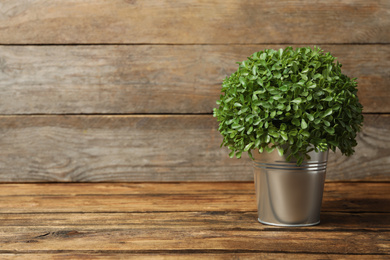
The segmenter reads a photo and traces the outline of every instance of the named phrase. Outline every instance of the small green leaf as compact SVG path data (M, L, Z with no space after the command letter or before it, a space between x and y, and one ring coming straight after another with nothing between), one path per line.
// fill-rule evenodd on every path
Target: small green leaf
M254 160L254 158L250 150L248 150L248 154L251 159Z
M296 126L300 126L301 124L298 119L294 118L292 121L292 124Z
M229 153L229 157L232 158L233 158L235 153L236 152L232 151Z
M279 59L281 59L283 54L283 50L281 47L278 51L279 57Z
M324 77L320 74L318 73L314 75L313 78L314 79L320 78ZM319 64L320 64L320 63L319 62Z
M230 97L224 100L225 105L226 104L230 102L233 98L234 97Z
M339 146L339 142L338 142L335 140L328 140L329 143L334 146L337 147Z
M333 105L332 110L336 111L340 109L340 105L338 104L334 105L334 107Z
M263 86L263 81L260 77L257 79L257 83L261 86Z
M284 149L281 147L276 147L276 148L278 152L279 156L283 156L284 153Z
M243 94L240 94L239 98L240 96L240 100L242 103L243 105L245 103L245 99Z
M325 117L331 115L333 111L332 110L331 108L330 108L326 110L322 116L323 117Z
M298 97L298 98L295 99L290 102L292 102L298 104L300 104L302 101L302 99Z
M324 128L326 132L327 132L332 135L335 133L335 129L330 127L326 127L326 125Z
M237 107L242 107L242 105L241 104L236 102L235 104L234 102L234 106Z
M278 79L281 78L281 73L279 71L275 71L273 74L274 77Z
M239 80L243 87L244 85L244 88L247 84L244 77L240 77Z
M253 124L254 125L256 126L257 125L261 122L261 119L259 118L255 120Z
M242 152L243 151L240 151L236 153L236 158L239 159L241 158Z
M295 75L298 71L298 67L296 62L293 62L293 71Z
M288 90L288 86L286 85L282 85L279 89L284 92Z
M241 127L241 125L237 123L233 123L232 128L233 129L237 129Z
M252 71L253 75L257 75L257 67L255 66L253 66Z
M245 119L246 122L250 121L251 119L255 117L255 115L251 114L252 115L248 115Z
M253 94L262 94L266 92L266 89L261 88L261 89L254 91Z
M247 151L251 149L254 143L255 142L253 142L249 143L249 144L245 146L244 151Z
M306 129L308 126L305 120L303 118L301 121L301 127L302 129Z
M304 159L303 156L301 156L297 158L297 164L299 167L302 163Z
M232 124L234 121L234 119L231 119L227 121L226 120L225 124L228 125Z
M288 140L288 136L285 132L281 132L280 134L285 142L286 141Z
M265 150L269 153L273 152L275 149L275 147L271 147L265 146Z
M308 91L305 91L303 92L299 95L306 97L310 94L309 93Z
M326 126L330 127L328 126L330 126L330 122L326 120L322 120L322 121L325 125Z
M324 101L328 101L328 102L333 100L334 99L330 96L325 97L327 98L321 99Z
M248 107L246 107L242 109L238 112L238 115L240 115L244 113L248 110Z
M298 130L297 129L293 129L289 131L289 134L292 136L296 136L298 134Z
M312 114L306 113L307 116L310 121L313 121L314 120L314 116Z
M269 129L268 134L272 136L273 137L278 138L279 137L279 133L273 130Z

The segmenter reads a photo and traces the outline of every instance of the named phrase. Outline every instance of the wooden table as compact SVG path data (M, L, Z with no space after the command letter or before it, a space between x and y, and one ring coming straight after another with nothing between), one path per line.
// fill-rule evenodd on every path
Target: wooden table
M271 259L275 258L300 259L325 259L332 258L355 259L390 259L390 183L326 183L320 226L297 228L276 227L263 225L257 222L257 216L253 183L105 183L63 184L0 184L0 259L80 259L127 259L131 257L138 259Z

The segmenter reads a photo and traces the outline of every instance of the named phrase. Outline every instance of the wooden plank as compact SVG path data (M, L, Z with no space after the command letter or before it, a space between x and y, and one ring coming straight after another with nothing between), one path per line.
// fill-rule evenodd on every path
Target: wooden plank
M253 181L249 183L245 182L216 182L212 183L202 182L189 182L183 183L179 182L169 183L160 183L158 186L153 183L147 183L143 182L137 183L54 183L30 183L26 184L16 183L1 183L0 196L12 195L13 196L46 196L78 195L125 195L136 195L145 194L145 190L149 194L155 196L163 194L179 195L184 194L195 194L199 195L212 194L222 195L233 194L253 195L254 189ZM370 183L366 185L374 190L378 189L381 190L384 184L378 183ZM356 183L349 185L347 183L343 189L347 192L356 189L354 185L361 185ZM341 192L336 184L332 182L333 192Z
M379 0L371 1L357 0L345 2L335 0L319 2L303 1L256 1L218 0L208 1L194 0L175 3L168 1L128 1L114 0L110 1L98 0L68 1L55 0L48 2L43 0L25 1L2 1L1 9L0 44L26 44L123 43L211 43L215 44L240 43L390 43L390 19L388 15L390 7L388 2Z
M238 256L252 258L262 256L266 259L271 258L316 259L328 256L345 258L363 256L375 259L383 259L390 254L389 247L389 190L390 183L326 183L324 200L357 201L367 198L382 199L382 204L388 211L379 214L374 206L366 213L361 213L367 210L366 205L357 203L358 213L349 213L341 204L336 208L322 212L322 224L318 226L299 228L273 227L260 224L256 219L256 212L249 207L246 211L239 210L245 202L234 198L242 196L242 192L249 190L252 183L165 183L153 183L131 184L127 183L51 184L42 184L0 184L1 225L0 230L0 257L4 259L21 258L35 259L39 257L64 259L85 257L90 258L118 258L133 257L139 259L159 257L193 259L212 257L219 259L230 259ZM35 198L35 203L28 206L20 204L20 198ZM215 211L214 203L230 207L225 211ZM172 211L163 211L162 207L164 203L173 205ZM88 208L93 202L96 206L96 212L88 212ZM127 205L128 212L116 212L122 207L117 205ZM112 197L116 202L107 203L103 197ZM8 210L7 201L13 203L13 213ZM147 210L140 210L143 203L152 206ZM221 201L219 196L225 192L226 201ZM66 210L49 213L56 207ZM99 208L110 209L106 212L99 212ZM192 202L186 201L185 197L193 197ZM78 208L78 212L71 213L72 208ZM244 200L251 201L249 196ZM204 197L208 192L208 200ZM39 208L40 212L34 213ZM131 211L137 208L137 212Z
M195 194L198 195L237 195L237 194L250 196L254 195L254 186L253 181L247 182L171 182L157 184L152 182L148 183L143 182L137 183L40 183L0 183L0 196L57 196L70 195L74 196L95 195L108 195L112 196L121 195L143 195L147 190L147 194L154 196L170 194L171 195L180 195L184 194L191 195ZM385 182L359 183L361 182L329 182L325 184L325 190L327 199L331 200L347 198L353 200L359 197L370 199L374 199L378 197L378 193L383 194L382 198L386 199L390 199L390 194L386 192L388 188L389 184Z
M89 251L65 252L61 251L61 253L45 252L40 252L38 253L29 251L16 253L11 252L2 254L0 250L0 256L2 260L17 259L41 260L44 259L114 259L124 260L131 259L141 260L146 259L146 260L153 259L159 260L174 259L181 259L185 260L192 259L214 259L218 260L241 259L256 260L260 259L264 260L271 259L311 259L315 260L322 259L341 259L352 260L368 258L374 260L383 260L388 259L388 255L372 255L362 254L364 255L356 254L351 255L329 254L319 254L279 253L265 253L261 252L245 253L228 252L204 253L191 253L179 252L175 253L169 252L153 252L135 253L123 251L117 252L103 252Z
M216 183L204 184L209 190L196 189L198 186L191 183L164 184L158 183L158 191L149 191L148 187L154 185L128 186L126 190L120 183L110 185L111 189L102 189L101 184L86 184L82 185L66 184L55 184L52 189L47 189L49 184L37 184L33 186L29 184L1 184L3 192L0 196L1 213L9 213L88 213L116 213L169 212L210 211L217 215L223 215L225 211L248 212L256 213L255 191L252 183ZM349 184L327 183L325 187L324 199L322 208L323 212L335 211L340 212L370 213L390 213L390 204L389 183L355 183ZM17 188L25 190L25 193L11 192ZM116 187L121 193L109 192ZM326 221L330 223L335 221L333 217ZM81 189L90 191L85 194ZM69 191L64 190L69 185ZM246 217L253 218L253 214ZM57 192L51 191L57 188Z
M228 252L240 251L245 252L255 251L260 252L324 253L343 254L390 254L388 240L390 232L348 232L344 231L334 232L310 231L303 232L279 231L272 231L264 232L245 230L214 230L206 228L202 229L176 227L175 229L162 227L153 229L147 227L139 229L117 227L108 229L100 229L96 227L89 229L81 227L71 230L51 228L5 228L4 232L0 232L0 242L3 250L12 251L41 250L47 251L56 250L91 251L97 249L101 251L129 250L133 251L154 250L163 250L166 254L170 251L212 251L224 250Z
M151 211L145 212L112 212L103 212L91 213L85 212L79 213L57 212L29 213L30 208L26 208L26 211L18 213L0 213L2 221L2 228L22 227L59 228L70 230L77 229L81 227L91 229L98 227L100 229L107 229L119 226L123 229L157 228L163 225L167 228L175 228L180 225L195 229L203 228L216 229L269 231L270 230L281 230L282 228L274 226L259 225L257 221L257 211L250 211L240 212L231 210L227 211L205 211L199 212L193 211L155 212ZM318 230L331 232L342 229L352 231L390 231L390 213L359 213L323 211L321 214L321 225L314 227L300 228L299 231ZM343 210L341 202L338 206ZM122 200L127 200L123 196ZM68 198L64 196L64 200ZM251 205L250 209L254 209Z
M249 196L244 200L236 199L242 197L241 190L247 189L252 183L203 183L210 191L206 199L206 189L195 183L160 183L129 186L127 194L111 194L107 188L115 188L124 191L122 184L117 184L11 184L1 184L0 189L3 193L0 198L2 224L0 230L0 255L20 254L25 256L62 254L70 256L90 254L95 255L105 254L124 255L137 254L141 256L154 255L190 255L201 253L205 255L246 254L273 254L288 253L300 255L342 254L367 255L389 255L389 240L390 234L388 218L390 212L388 207L390 198L388 192L390 183L328 183L325 192L324 200L340 199L358 201L366 198L387 199L381 203L387 209L387 213L373 213L378 210L373 207L365 214L366 205L358 203L359 213L351 214L340 205L336 208L323 212L324 223L318 226L299 228L273 227L260 224L256 219L256 213L251 206L241 212L242 205L251 200ZM26 198L33 198L35 202L30 205L24 205L19 202ZM214 205L225 205L227 211L214 211L222 209ZM13 191L24 190L24 195L14 195ZM126 205L128 212L115 212L124 208L119 205ZM63 190L53 194L47 188L51 186L55 190ZM96 206L94 212L88 212L92 203ZM169 204L173 206L168 211L161 209ZM222 190L226 190L225 200L221 200ZM56 208L61 208L60 212L49 212ZM105 201L106 197L112 197L111 202ZM187 201L187 197L192 197L192 202ZM100 209L110 209L106 213ZM62 189L68 185L69 190ZM143 204L149 205L147 210ZM70 212L77 208L78 212ZM350 198L344 198L346 193ZM9 209L12 202L13 209Z
M30 197L26 196L14 197L0 197L3 212L8 213L21 213L27 210L35 213L44 212L60 213L69 212L76 213L81 211L102 213L113 212L134 212L157 211L168 212L184 210L185 211L207 210L220 211L230 211L234 210L239 211L256 211L255 195L218 195L212 194L210 195L194 195L160 196L162 197L137 195L128 196L124 195L110 196L97 196L93 195L79 196L40 196ZM324 200L322 210L327 211L342 210L355 213L375 211L381 213L390 212L390 206L383 203L385 202L390 203L389 199L368 199L361 198L354 200L341 199L337 200ZM201 204L193 204L197 201L205 201ZM184 207L183 204L189 204Z
M218 148L221 139L216 132L216 120L211 116L205 116L7 116L1 117L0 129L2 129L0 159L1 181L67 181L71 182L110 181L177 181L181 180L194 181L204 181L220 175L221 172L228 172L222 175L222 180L236 179L237 173L241 171L242 161L232 160L226 155L226 150ZM246 169L250 171L250 164Z
M216 121L211 115L161 116L97 116L1 116L0 125L1 133L0 144L2 148L0 152L0 182L48 182L63 181L67 182L140 181L253 181L252 165L248 157L238 160L229 158L227 149L219 147L221 140ZM355 155L348 158L341 157L338 153L330 155L327 177L329 181L354 180L384 181L389 180L389 174L390 142L389 135L390 115L366 115L364 130L359 136Z
M211 113L220 94L222 80L238 69L236 62L244 60L251 54L257 51L268 48L278 49L287 45L231 45L207 46L199 45L183 46L159 45L125 46L121 45L111 46L0 46L0 92L0 114L45 114L112 113ZM322 45L323 49L332 53L343 65L343 72L351 77L358 77L359 87L359 97L366 113L390 113L390 91L388 83L390 79L390 45Z

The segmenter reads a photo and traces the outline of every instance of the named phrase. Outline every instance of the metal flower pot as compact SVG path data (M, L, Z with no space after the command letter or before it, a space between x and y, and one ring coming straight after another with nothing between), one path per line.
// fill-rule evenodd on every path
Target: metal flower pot
M260 223L279 226L308 226L320 224L320 212L327 165L328 151L316 153L315 151L309 153L311 159L303 161L301 165L297 166L295 161L286 162L287 154L280 156L276 149L271 153L265 152L260 154L256 151L253 152L254 159L254 174L258 212L258 219Z

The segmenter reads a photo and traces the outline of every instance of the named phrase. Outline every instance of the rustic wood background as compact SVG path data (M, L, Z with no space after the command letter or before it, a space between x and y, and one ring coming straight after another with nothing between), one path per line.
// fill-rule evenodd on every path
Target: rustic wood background
M249 159L230 159L226 149L218 147L222 139L217 131L217 122L212 116L212 110L219 95L222 80L237 69L235 62L241 61L254 52L266 48L293 46L317 45L337 56L347 75L358 78L360 100L364 106L365 120L363 131L359 134L356 154L348 158L331 153L327 181L390 181L390 2L386 0L314 1L185 0L180 1L154 0L68 0L0 0L0 182L94 182L117 181L251 181L253 177Z

